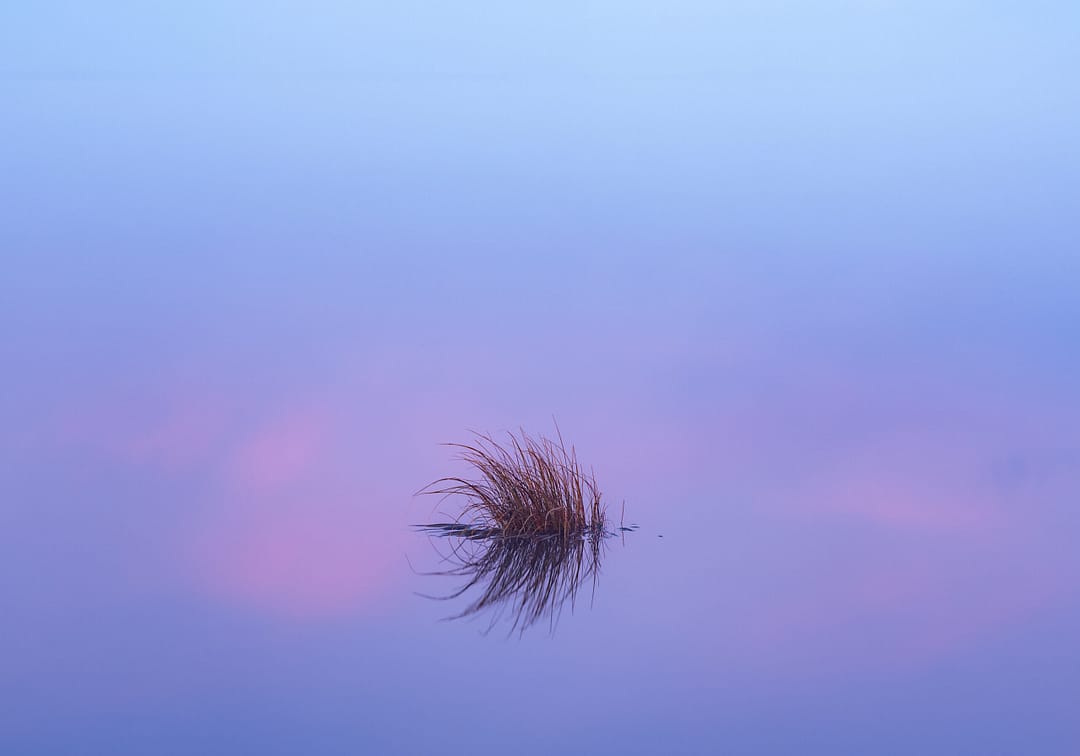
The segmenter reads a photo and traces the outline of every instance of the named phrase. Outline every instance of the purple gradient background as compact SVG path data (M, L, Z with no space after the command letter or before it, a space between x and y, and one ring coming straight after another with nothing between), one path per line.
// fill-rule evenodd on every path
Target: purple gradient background
M190 3L152 13L127 3L46 3L0 11L0 247L2 251L0 439L0 751L13 754L678 753L1072 754L1080 752L1080 507L1080 96L1076 9L1068 4L843 2L555 4L527 11L460 3L379 8L323 1L314 4ZM448 608L414 596L431 582L409 570L434 563L427 541L407 528L431 514L414 490L456 468L438 442L464 439L466 428L549 430L553 416L639 531L610 549L594 606L514 640L479 635L484 623L440 623Z

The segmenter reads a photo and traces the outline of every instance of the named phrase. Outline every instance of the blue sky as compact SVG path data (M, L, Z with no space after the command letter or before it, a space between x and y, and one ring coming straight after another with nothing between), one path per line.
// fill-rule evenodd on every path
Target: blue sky
M1073 32L1079 15L1073 3L940 2L889 0L849 0L738 2L609 2L514 4L491 2L226 2L222 3L46 2L10 3L0 13L0 70L13 74L146 76L156 74L259 74L530 75L542 77L576 75L830 75L848 78L876 75L954 79L957 75L1000 78L1028 70L1064 84L1077 56Z

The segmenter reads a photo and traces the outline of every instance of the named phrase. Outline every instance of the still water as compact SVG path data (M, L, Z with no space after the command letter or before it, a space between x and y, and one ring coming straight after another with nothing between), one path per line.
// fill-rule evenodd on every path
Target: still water
M764 81L742 89L701 80L427 80L5 80L0 427L0 752L15 754L851 753L1066 754L1080 750L1080 549L1080 290L1077 140L1052 92L973 78L898 80L886 91L854 77ZM461 581L436 575L444 542L411 527L437 518L422 486L463 470L443 443L521 428L550 435L554 420L596 476L612 516L639 527L604 541L602 558L557 619L514 630L511 616L467 615L468 597L438 602Z

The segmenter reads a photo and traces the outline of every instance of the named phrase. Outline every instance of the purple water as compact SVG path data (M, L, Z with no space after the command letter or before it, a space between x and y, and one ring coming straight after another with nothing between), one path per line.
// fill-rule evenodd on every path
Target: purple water
M3 78L0 454L0 752L15 754L845 753L1070 754L1080 750L1080 549L1080 243L1076 87L1055 26L971 11L978 32L938 30L918 62L868 41L806 72L782 56L758 71L748 42L731 67L672 76L535 67L492 76L415 74L223 77L183 71L145 45L153 75L135 76L103 46L98 70L27 65ZM599 578L550 631L542 623L519 635L483 619L439 621L465 607L416 595L450 590L428 538L409 527L432 519L433 501L413 494L436 477L463 472L440 442L468 440L469 430L553 432L553 417L596 476L613 514L641 528L609 541ZM949 39L975 59L957 63ZM895 32L914 42L917 24Z

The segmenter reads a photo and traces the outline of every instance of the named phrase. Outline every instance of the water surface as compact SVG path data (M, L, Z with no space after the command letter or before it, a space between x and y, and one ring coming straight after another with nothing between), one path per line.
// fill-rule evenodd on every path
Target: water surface
M1075 52L1063 37L1075 13L1047 2L1039 19L986 7L846 3L791 20L778 8L652 17L643 3L618 11L599 4L585 27L498 16L486 33L451 16L410 37L407 18L379 19L423 55L395 57L393 44L353 48L325 17L293 32L282 8L235 46L221 26L173 23L171 37L130 15L135 35L118 43L106 22L83 25L85 46L49 46L25 17L5 56L2 114L0 485L0 751L23 754L354 753L1075 753L1080 743L1074 704L1080 694L1080 551L1080 317ZM607 545L595 592L555 627L485 633L487 619L439 621L465 607L427 600L438 555L410 525L431 521L432 501L412 494L436 477L460 472L441 442L467 440L469 430L550 432L554 416L613 506L641 528ZM570 29L583 29L565 58L547 52Z

